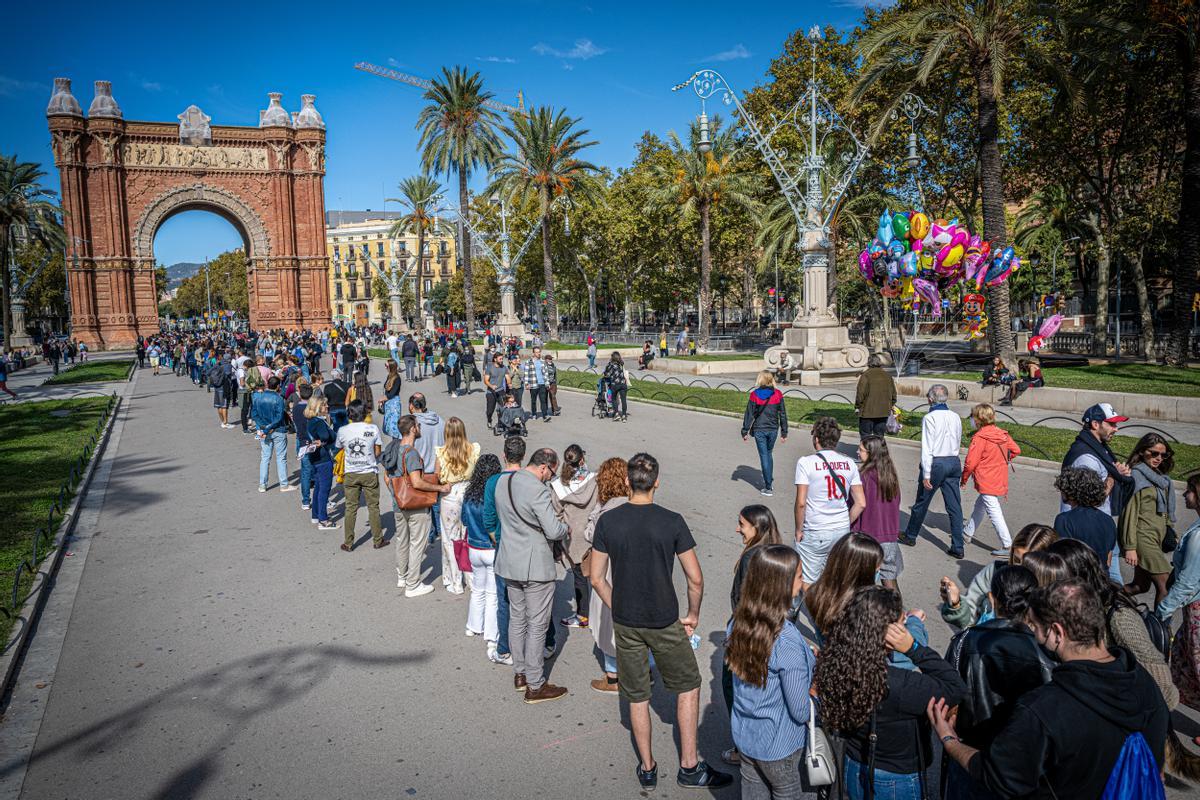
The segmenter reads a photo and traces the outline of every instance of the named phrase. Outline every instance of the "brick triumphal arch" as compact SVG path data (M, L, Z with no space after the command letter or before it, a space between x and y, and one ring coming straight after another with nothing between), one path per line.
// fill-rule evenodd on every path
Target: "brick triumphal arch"
M73 334L95 348L122 348L159 329L153 241L159 226L176 213L197 209L215 212L233 224L243 238L248 259L250 324L257 328L325 328L330 322L324 227L323 189L325 126L311 95L303 95L301 111L289 115L274 92L256 127L214 126L198 107L190 106L175 123L125 121L106 81L95 82L95 96L85 116L71 92L70 79L59 78L47 110L55 162L60 170Z

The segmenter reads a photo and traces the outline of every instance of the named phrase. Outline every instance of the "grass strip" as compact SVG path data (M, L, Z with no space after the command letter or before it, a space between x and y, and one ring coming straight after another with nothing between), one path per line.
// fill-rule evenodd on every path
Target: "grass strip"
M65 385L121 381L127 380L134 362L133 358L127 360L112 360L92 361L81 363L50 378L43 383L46 385Z
M711 389L659 383L634 378L629 394L630 398L658 400L741 414L746 408L747 392L728 389ZM1002 421L999 426L1008 431L1022 448L1024 456L1060 462L1078 433L1073 429L1024 425ZM832 416L844 429L857 430L858 419L852 404L833 400L810 400L800 397L788 396L784 391L789 422L811 425L818 416ZM1171 477L1182 480L1185 476L1200 469L1200 446L1180 443L1171 443L1175 454L1175 468ZM560 370L557 377L560 385L595 390L598 375L570 370ZM922 412L905 412L901 418L904 428L894 437L915 441L920 439ZM1113 438L1112 449L1120 456L1127 456L1133 449L1139 436L1117 436ZM968 425L964 425L963 446L968 446L971 432Z
M1057 367L1051 363L1042 365L1047 387L1184 397L1200 397L1200 369L1172 367L1138 363L1120 364L1101 364L1085 366ZM981 380L982 371L971 372L929 373L922 376L977 382Z
M0 606L12 613L12 577L19 564L31 556L33 538L39 527L44 527L60 490L97 427L101 414L110 401L106 396L74 399L30 402L3 406L0 410L0 429L6 433L0 439L0 506L8 512L0 516ZM0 641L6 641L11 627L9 617L0 613ZM33 575L23 571L18 600L28 592ZM55 530L63 518L56 513L48 525ZM69 488L63 502L63 510L67 507L75 492ZM39 544L39 561L48 553L48 544ZM67 412L65 416L55 416L53 412Z

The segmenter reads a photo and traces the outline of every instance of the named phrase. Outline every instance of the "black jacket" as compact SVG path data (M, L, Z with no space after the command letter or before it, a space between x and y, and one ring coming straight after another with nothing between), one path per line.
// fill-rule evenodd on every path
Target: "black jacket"
M1020 698L1007 724L995 737L988 749L971 758L969 774L1001 798L1100 798L1126 738L1135 731L1143 734L1161 769L1169 715L1159 688L1130 652L1119 647L1109 649L1116 659L1112 662L1072 661L1056 666L1051 681Z
M986 746L1007 722L1017 702L1022 695L1049 682L1055 664L1039 645L1031 629L1020 622L1004 619L992 619L959 633L951 642L945 658L955 667L967 688L967 695L959 707L956 728L958 734L967 744L977 748Z
M787 437L788 425L783 395L778 389L763 387L754 389L750 393L744 415L741 433L745 436L754 431L768 431L778 429L781 437Z
M1119 517L1126 503L1133 493L1133 477L1120 474L1116 469L1117 458L1108 446L1095 438L1090 431L1085 429L1078 434L1063 460L1062 467L1071 466L1080 456L1090 454L1101 460L1115 484L1110 495L1110 509L1112 517Z
M888 665L888 692L876 710L876 745L875 768L899 774L913 774L929 766L932 756L929 733L930 727L926 713L930 699L943 697L948 706L959 705L966 693L966 687L953 666L928 647L919 646L909 656L920 671L912 671ZM868 722L846 737L846 754L862 765L868 763Z

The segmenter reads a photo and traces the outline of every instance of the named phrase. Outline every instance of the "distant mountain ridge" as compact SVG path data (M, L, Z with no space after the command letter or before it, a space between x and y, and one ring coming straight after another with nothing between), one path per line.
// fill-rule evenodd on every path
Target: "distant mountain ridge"
M196 274L204 267L204 263L183 262L179 262L166 267L168 287L170 289L175 289L180 286L183 280Z

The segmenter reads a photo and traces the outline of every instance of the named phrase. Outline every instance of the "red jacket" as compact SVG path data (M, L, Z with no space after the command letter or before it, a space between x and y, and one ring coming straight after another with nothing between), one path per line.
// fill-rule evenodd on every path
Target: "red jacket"
M1009 462L1022 452L1007 431L995 425L985 425L973 434L968 450L962 478L963 486L973 475L976 489L980 494L999 496L1006 496L1008 491L1009 475Z

